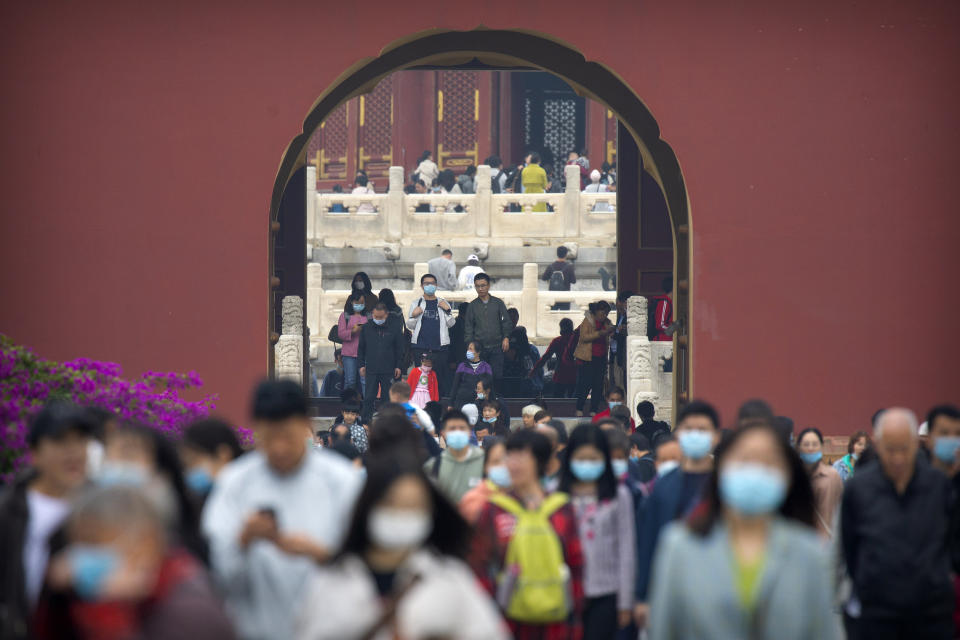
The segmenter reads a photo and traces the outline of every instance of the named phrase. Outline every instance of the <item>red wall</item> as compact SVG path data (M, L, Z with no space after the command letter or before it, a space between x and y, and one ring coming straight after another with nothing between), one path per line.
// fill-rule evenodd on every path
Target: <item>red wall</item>
M766 396L780 411L836 434L860 428L878 406L897 402L921 410L936 401L957 397L960 380L956 293L958 224L956 204L960 57L960 5L950 1L773 3L758 0L737 3L610 1L587 19L582 1L475 2L471 4L425 1L417 5L308 2L240 3L169 3L89 2L74 6L45 0L0 7L0 123L2 218L0 225L0 330L54 359L84 356L120 361L131 374L147 369L198 370L231 418L243 419L249 385L265 372L267 225L269 200L279 158L318 94L345 69L395 39L426 28L526 28L556 36L618 72L645 99L679 158L689 190L694 236L694 393L715 400L727 417L746 396Z

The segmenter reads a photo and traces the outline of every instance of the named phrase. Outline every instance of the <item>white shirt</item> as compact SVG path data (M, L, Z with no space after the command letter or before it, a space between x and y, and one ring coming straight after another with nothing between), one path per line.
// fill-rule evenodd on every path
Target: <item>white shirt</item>
M27 490L28 520L23 555L23 563L25 575L26 594L31 607L35 604L42 586L49 557L49 538L63 522L69 513L70 505L67 500L52 497L34 490Z
M352 191L352 195L371 195L376 194L374 190L364 186L357 186ZM357 211L359 213L374 213L375 211L374 207L371 204L365 203L359 205Z
M480 266L467 265L461 269L458 281L459 289L464 290L474 290L474 279L477 274L484 272L484 269Z
M340 455L322 449L313 451L308 448L299 467L289 474L279 475L272 470L263 454L257 451L245 455L228 465L220 474L204 509L202 528L209 540L213 573L224 595L226 606L240 638L291 638L294 618L315 563L306 557L286 554L269 541L254 541L244 550L239 547L239 537L245 522L255 512L266 507L274 510L281 533L303 534L331 551L338 549L349 525L352 509L363 483L359 471Z

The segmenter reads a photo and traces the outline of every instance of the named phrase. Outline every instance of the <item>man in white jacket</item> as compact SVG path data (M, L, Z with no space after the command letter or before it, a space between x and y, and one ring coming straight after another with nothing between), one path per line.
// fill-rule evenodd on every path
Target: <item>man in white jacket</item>
M431 353L434 369L438 379L438 385L441 398L446 397L451 381L451 373L448 365L450 340L449 329L455 325L456 320L453 315L451 305L443 299L436 296L437 286L437 278L429 273L422 276L421 281L423 296L412 301L407 314L406 326L412 332L411 343L411 351L414 363L419 366L421 356L425 353Z
M459 290L474 291L474 279L476 275L484 271L480 265L480 261L477 255L471 254L468 258L468 264L461 269L458 280Z
M302 597L317 562L322 562L340 547L355 500L363 484L360 474L345 458L322 449L314 450L306 399L300 386L291 381L263 382L254 393L253 412L258 448L229 464L220 474L204 509L202 527L210 543L212 570L240 639L293 638L295 614L299 611Z

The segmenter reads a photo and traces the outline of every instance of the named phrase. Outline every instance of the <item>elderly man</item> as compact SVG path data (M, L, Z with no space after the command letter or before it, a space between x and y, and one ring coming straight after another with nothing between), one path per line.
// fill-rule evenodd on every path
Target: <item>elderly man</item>
M949 539L951 502L951 490L948 477L933 468L919 452L916 416L908 409L894 408L882 412L875 421L874 439L880 464L869 464L847 483L841 506L841 531L844 556L861 608L856 637L874 640L951 638L953 631L954 590L950 575Z

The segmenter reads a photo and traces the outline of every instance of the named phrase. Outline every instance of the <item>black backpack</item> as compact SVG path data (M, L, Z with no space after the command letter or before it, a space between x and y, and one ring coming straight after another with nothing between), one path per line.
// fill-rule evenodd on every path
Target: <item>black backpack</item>
M548 289L551 291L566 291L566 283L565 276L562 269L555 269L550 276Z
M500 182L500 177L507 175L506 171L501 168L499 172L492 179L492 193L497 194L501 193Z

